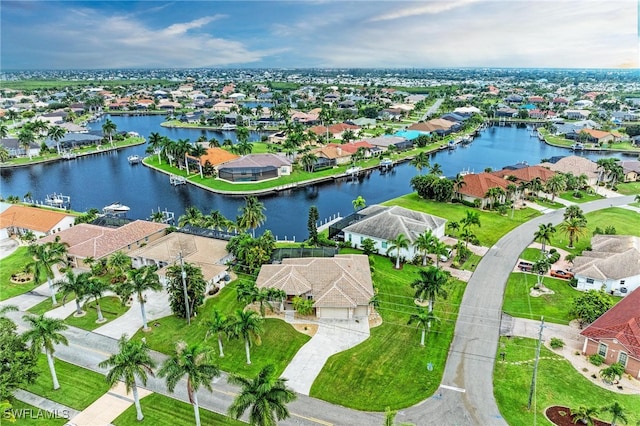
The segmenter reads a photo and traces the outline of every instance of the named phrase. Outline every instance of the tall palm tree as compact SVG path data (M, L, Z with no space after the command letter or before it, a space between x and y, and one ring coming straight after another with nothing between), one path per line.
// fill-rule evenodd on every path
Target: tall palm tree
M252 229L252 236L255 237L255 231L257 227L263 224L266 219L264 212L265 208L263 203L262 203L254 196L245 197L245 205L239 209L241 213L239 224L243 229Z
M313 172L314 166L318 158L313 152L308 152L306 153L300 157L300 163L307 172Z
M464 176L459 173L454 177L453 182L453 186L456 197L459 197L459 192L462 187L466 186L466 183L464 179Z
M122 380L125 385L127 393L131 391L133 395L138 421L142 421L144 417L141 409L136 380L139 379L143 386L147 383L148 375L154 376L153 369L156 365L149 352L149 348L144 341L130 341L125 333L119 339L119 353L110 356L107 360L98 363L99 367L103 368L112 367L105 377L110 386L114 386L118 381Z
M187 381L187 389L189 401L194 407L194 413L196 421L196 426L200 426L199 406L197 396L197 392L201 386L205 387L207 390L212 391L211 381L220 375L220 370L212 361L213 352L208 348L201 346L197 344L189 345L183 341L178 341L176 346L169 359L166 360L158 372L158 376L163 378L166 377L166 381L169 392L173 392L178 382L186 375Z
M117 126L114 122L107 118L105 122L102 126L103 133L109 138L109 142L113 147L113 135L117 130Z
M396 249L396 260L395 269L400 269L400 253L402 249L409 249L409 240L404 234L400 233L394 240L389 241L389 245L387 250L387 254L392 251Z
M31 144L34 140L34 134L30 129L23 127L18 134L18 139L19 145L25 149L25 153L29 158L30 161L32 159L31 150L30 148Z
M60 147L60 143L59 142L63 139L67 132L68 131L64 128L59 126L54 126L49 129L47 134L49 138L55 142L58 155L61 153Z
M163 288L157 273L157 267L154 265L146 265L137 269L132 269L128 271L126 280L117 286L116 291L122 298L125 301L135 294L140 305L141 314L143 322L143 330L148 330L148 328L145 308L146 298L143 293L147 291L159 291Z
M88 280L88 285L86 286L84 295L86 299L91 300L89 299L93 298L96 304L97 316L97 323L101 323L105 321L104 317L101 310L100 301L105 292L110 289L109 285L99 278L94 277Z
M420 330L421 328L421 338L420 345L425 347L425 338L427 331L429 331L431 326L431 322L438 322L441 320L431 311L425 311L422 307L417 307L417 312L411 315L409 319L407 324L410 325L415 323Z
M43 312L40 316L30 315L25 315L23 318L30 328L23 335L26 341L30 342L32 350L37 353L44 349L52 378L53 384L53 389L56 390L60 388L55 369L54 360L55 344L69 345L66 337L60 333L68 328L64 321L59 319L45 317Z
M600 410L611 414L612 416L611 426L615 426L617 421L617 420L621 420L625 424L627 424L628 420L625 412L623 407L615 400L611 405L605 406Z
M573 248L574 241L578 241L579 237L586 235L587 230L587 226L586 221L582 218L571 218L567 219L559 225L559 229L567 235L569 239L569 243L568 248Z
M157 153L158 159L159 164L161 164L161 154L163 142L163 137L157 132L152 132L149 136L148 141L148 145L150 149L151 149L153 153Z
M60 279L53 283L53 287L57 289L62 295L62 304L64 305L68 296L75 295L76 313L78 316L82 315L81 303L80 302L84 296L87 287L88 287L92 274L88 272L84 272L76 275L70 268L66 273L64 279Z
M226 217L218 210L212 210L209 215L204 217L204 223L205 227L212 229L219 230L223 230L226 226L228 221Z
M469 210L466 210L465 217L459 221L462 225L463 229L466 229L472 226L476 226L481 227L480 217L478 212Z
M10 155L9 151L6 147L2 146L0 146L0 163L3 163L9 160L10 159Z
M497 187L492 187L488 189L489 190L485 193L485 197L489 198L491 203L491 208L495 208L496 204L504 197L506 193L505 192L502 188L495 186Z
M539 224L539 230L534 233L534 240L541 242L541 252L544 253L546 248L546 244L550 243L552 235L556 232L556 229L551 222L547 224Z
M65 262L67 250L66 245L56 241L40 244L34 244L30 245L28 251L34 260L26 266L33 270L35 283L40 284L42 275L46 277L50 291L53 305L57 304L54 290L52 286L52 280L54 277L53 267L57 265Z
M443 172L441 165L439 163L435 163L429 167L429 173L437 176L441 176Z
M185 214L180 216L178 219L178 226L183 227L189 225L198 227L202 225L204 218L203 213L195 206L190 206L185 209Z
M109 256L107 261L107 265L111 272L115 274L119 277L123 277L130 268L131 270L131 258L124 253L120 249Z
M352 200L352 204L355 211L357 211L365 207L366 207L366 201L360 194L356 199Z
M428 169L430 166L429 154L425 152L419 152L410 162L411 166L412 165L420 172L424 169Z
M572 218L576 218L585 219L584 214L584 213L581 208L577 205L571 205L567 207L566 207L565 211L563 215L563 219L566 220Z
M415 280L411 283L411 287L415 289L415 297L420 301L427 299L429 300L429 312L432 312L435 304L435 298L438 297L445 299L447 298L447 293L445 287L449 282L451 276L450 273L434 266L430 266L425 269L419 270L419 278Z
M260 426L276 426L278 420L284 420L290 416L286 404L296 399L295 392L286 387L286 379L278 378L273 365L269 364L262 369L254 379L250 379L234 374L229 377L228 382L240 386L241 390L229 408L228 414L238 420L249 408L249 421L251 425Z
M251 364L250 353L250 347L253 342L260 345L261 341L260 335L264 332L263 318L261 318L257 312L251 310L243 311L242 309L238 309L233 317L229 319L229 334L235 338L243 338L244 340L247 364Z
M4 139L7 138L8 134L9 134L8 127L6 124L2 123L0 123L0 139Z
M201 160L200 162L201 157L207 154L207 150L201 145L200 144L196 144L189 150L189 155L198 159L198 165L199 169L200 177L203 178L203 170Z
M551 193L552 196L551 201L554 201L557 194L565 190L567 186L567 181L564 175L558 173L549 178L546 183L545 188L547 192Z
M444 242L436 238L433 244L431 252L435 255L436 259L436 267L439 267L440 256L447 256L449 248Z
M422 254L422 266L427 266L427 254L432 252L434 243L438 239L433 234L430 229L424 232L418 236L414 242L413 246L417 250Z
M219 356L224 357L223 345L222 340L222 335L227 333L228 329L229 323L227 319L218 309L214 308L211 313L211 317L205 323L207 328L206 339L215 334L217 338L219 349Z

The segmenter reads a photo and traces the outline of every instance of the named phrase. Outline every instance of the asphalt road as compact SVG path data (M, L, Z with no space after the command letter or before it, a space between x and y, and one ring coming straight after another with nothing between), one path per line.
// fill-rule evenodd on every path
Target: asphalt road
M519 255L532 241L534 233L541 223L560 223L564 210L558 210L537 218L520 226L499 240L482 259L468 284L461 304L453 340L439 391L433 396L415 406L399 411L396 421L401 422L410 422L420 425L506 425L499 412L493 393L493 368L498 346L502 301L507 279L514 267ZM383 414L356 411L299 394L297 399L288 406L293 417L279 424L286 425L378 425L383 423ZM117 341L111 338L71 327L65 334L69 341L69 346L56 345L56 357L66 361L105 374L106 370L98 368L97 364L117 351ZM224 414L237 391L237 387L227 384L225 374L213 384L214 392L200 391L198 397L201 407ZM611 206L623 205L633 201L633 195L594 201L580 206L585 213ZM145 387L160 394L169 395L163 380L151 377ZM186 386L183 382L177 386L173 396L187 402ZM6 315L15 320L21 331L25 329L20 312L11 312ZM166 359L165 354L153 353L159 363ZM523 392L523 402L529 395Z

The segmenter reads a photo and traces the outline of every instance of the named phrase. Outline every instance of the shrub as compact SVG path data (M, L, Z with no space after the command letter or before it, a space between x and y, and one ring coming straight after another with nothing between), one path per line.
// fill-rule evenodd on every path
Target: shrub
M559 338L553 337L552 336L550 343L551 348L556 349L558 349L564 347L565 344L563 340Z
M599 366L603 364L605 359L601 355L597 354L593 354L588 357L590 363L596 366Z

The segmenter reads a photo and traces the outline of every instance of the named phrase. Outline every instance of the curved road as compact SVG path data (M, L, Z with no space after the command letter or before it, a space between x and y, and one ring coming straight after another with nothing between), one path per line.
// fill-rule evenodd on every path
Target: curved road
M531 243L533 234L541 223L558 223L562 221L563 209L536 218L518 227L499 240L482 259L468 284L461 304L453 341L450 349L440 390L436 395L412 407L399 411L397 422L410 422L420 425L432 424L443 425L506 425L499 412L493 394L493 369L498 343L503 296L507 280L521 252ZM284 425L375 425L383 423L383 414L356 411L298 394L298 399L289 405L293 417L280 423ZM65 334L69 341L69 347L56 345L56 356L64 360L104 374L106 370L98 368L97 364L117 351L117 340L97 334L71 327ZM214 393L199 392L198 398L201 406L224 414L238 388L227 384L224 376L214 383ZM627 204L633 201L633 195L600 200L580 205L584 213L608 207ZM151 377L146 387L155 392L168 395L164 381ZM21 317L23 313L11 312L6 315L13 319L22 331L25 327ZM173 396L186 401L185 386L178 385ZM160 361L166 356L155 352L154 357Z

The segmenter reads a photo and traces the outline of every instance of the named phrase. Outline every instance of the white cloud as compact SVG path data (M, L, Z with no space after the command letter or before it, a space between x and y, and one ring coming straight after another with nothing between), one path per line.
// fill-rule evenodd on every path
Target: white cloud
M215 20L220 19L227 16L221 15L214 15L200 18L186 23L173 24L166 28L163 32L168 35L176 35L183 34L192 29L200 28L206 25Z
M469 5L482 0L450 0L448 1L430 1L425 4L403 8L397 10L393 10L372 18L371 22L391 20L416 16L438 14Z

